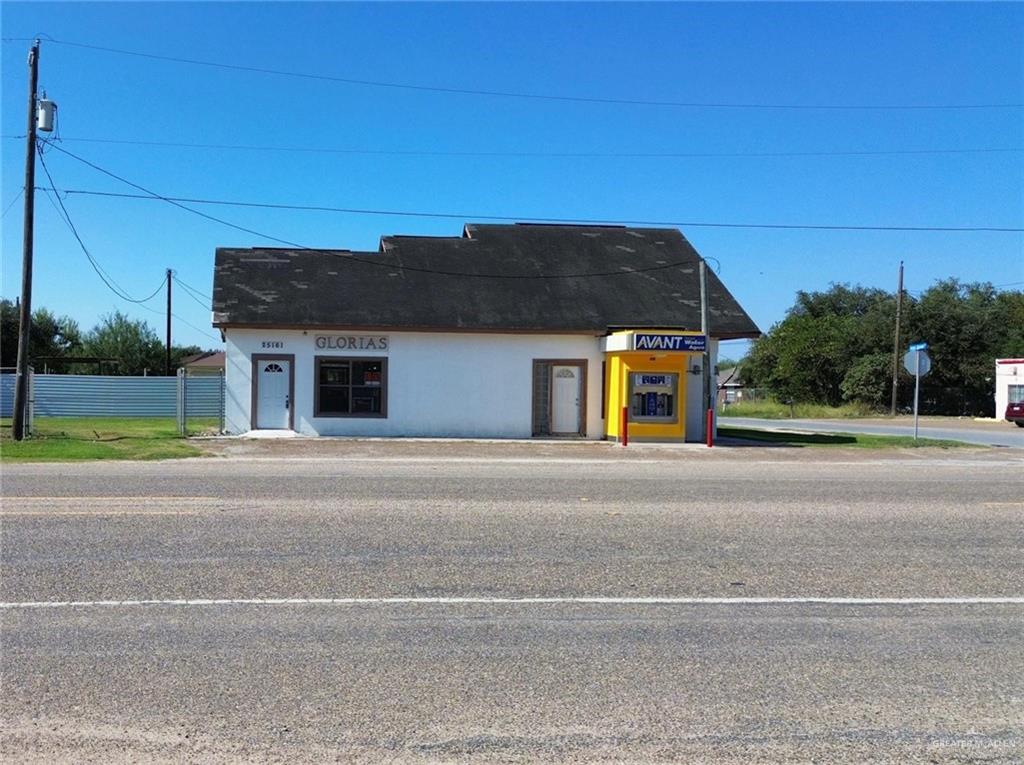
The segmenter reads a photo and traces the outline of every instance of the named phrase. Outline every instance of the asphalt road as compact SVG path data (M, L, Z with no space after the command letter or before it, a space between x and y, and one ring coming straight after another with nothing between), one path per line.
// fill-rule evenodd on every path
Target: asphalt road
M379 448L368 459L212 459L165 463L3 467L0 755L9 762L350 761L1019 762L1024 756L1024 523L1020 459L1009 452L889 454L773 450L769 460L755 450L635 451L625 460L567 449L563 459L500 456L413 458ZM363 598L347 603L281 602L279 598ZM688 602L644 603L646 597L696 599Z
M896 424L882 422L853 420L769 419L737 417L720 417L721 426L777 430L799 430L815 432L840 432L900 436L914 436L913 419ZM974 444L988 446L1024 448L1024 430L1006 422L952 424L946 421L935 422L923 418L919 423L919 438L958 440Z

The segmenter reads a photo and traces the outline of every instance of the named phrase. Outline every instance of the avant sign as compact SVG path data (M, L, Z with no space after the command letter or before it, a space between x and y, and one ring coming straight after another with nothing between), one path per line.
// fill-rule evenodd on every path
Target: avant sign
M706 352L706 337L702 335L685 335L645 334L638 333L633 335L633 350L688 352Z

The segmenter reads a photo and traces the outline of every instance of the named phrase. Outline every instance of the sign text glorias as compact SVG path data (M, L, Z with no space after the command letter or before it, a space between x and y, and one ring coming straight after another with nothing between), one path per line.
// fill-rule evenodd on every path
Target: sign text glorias
M389 336L347 335L322 335L315 338L315 344L317 349L340 350L364 350L387 351L389 346Z

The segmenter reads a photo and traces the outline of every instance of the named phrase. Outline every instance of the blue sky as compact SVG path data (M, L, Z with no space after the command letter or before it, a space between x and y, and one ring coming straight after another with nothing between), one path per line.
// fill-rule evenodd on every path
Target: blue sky
M472 157L310 153L116 145L71 139L100 139L344 149L507 152L724 153L1023 148L1024 112L1019 109L811 110L697 108L568 102L450 94L344 84L186 65L48 43L43 39L40 84L58 104L64 148L160 194L393 210L625 220L1020 227L1024 224L1024 155L1020 152L859 156L669 158L577 157ZM1024 102L1024 7L1018 4L515 4L455 4L41 3L2 4L3 38L36 36L155 54L351 78L459 88L640 100L829 105L909 105ZM918 292L944 276L1006 284L1024 281L1024 238L1021 234L773 231L682 227L699 252L720 262L722 279L764 330L783 317L797 290L825 289L833 281L894 288L898 261L905 260L907 288ZM171 266L185 282L209 295L214 247L268 244L265 240L198 218L159 202L70 195L65 203L90 251L127 291L139 297L151 293ZM34 304L72 315L86 328L115 307L149 321L162 335L162 295L149 303L155 314L117 299L97 278L44 195L37 196ZM202 208L236 223L310 246L374 250L382 233L458 235L460 220L217 208ZM27 41L2 44L3 135L23 135ZM132 189L52 150L46 160L60 188L124 192ZM12 298L20 291L21 202L3 217L2 295ZM211 346L209 312L181 293L176 301L175 341ZM23 183L24 141L3 139L0 203L6 210Z

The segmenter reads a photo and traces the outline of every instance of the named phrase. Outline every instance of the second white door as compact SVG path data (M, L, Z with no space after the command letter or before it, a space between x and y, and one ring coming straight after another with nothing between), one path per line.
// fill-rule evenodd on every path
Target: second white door
M581 432L580 421L581 371L580 367L573 365L553 365L552 370L552 388L551 405L552 433L561 435L570 434L577 434Z

